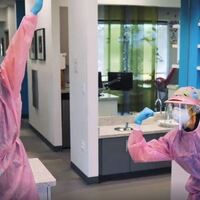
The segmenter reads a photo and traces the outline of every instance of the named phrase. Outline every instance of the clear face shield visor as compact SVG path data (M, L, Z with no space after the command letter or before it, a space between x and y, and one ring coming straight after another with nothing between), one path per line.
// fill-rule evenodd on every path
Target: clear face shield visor
M184 128L187 127L188 124L192 116L192 115L196 114L196 110L195 106L183 104L168 103L167 105L166 103L166 118L167 120L171 120L172 122L177 124L178 127L179 125L179 130L181 130L184 126Z

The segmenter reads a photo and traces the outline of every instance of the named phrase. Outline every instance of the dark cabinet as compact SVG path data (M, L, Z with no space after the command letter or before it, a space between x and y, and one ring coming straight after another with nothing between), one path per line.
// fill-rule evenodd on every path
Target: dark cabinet
M116 174L125 173L130 170L128 169L130 168L129 163L130 159L129 155L127 151L127 143L128 137L116 137L118 138L114 138L100 139L99 143L100 151L100 175L107 175Z
M169 167L171 166L171 162L169 161L154 162L142 163L135 163L131 158L128 152L127 145L128 137L118 137L114 138L108 138L100 139L99 142L99 174L102 175L109 175L134 172L140 171L144 171L153 169L157 169ZM146 140L148 141L153 139L157 139L164 134L160 134L154 134L144 135Z
M131 172L147 170L154 169L158 169L168 167L172 166L171 165L171 161L167 161L155 162L137 163L135 163L131 158L130 164ZM147 140L145 141L149 141L153 139L157 139L165 134L161 133L155 133L157 134L152 134L144 135L145 139Z
M69 93L63 93L62 96L62 147L65 148L70 148L70 106Z

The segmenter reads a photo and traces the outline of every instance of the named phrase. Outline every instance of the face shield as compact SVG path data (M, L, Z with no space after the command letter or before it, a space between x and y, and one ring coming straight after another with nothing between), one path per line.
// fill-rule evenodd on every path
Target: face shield
M186 128L188 124L190 121L191 117L197 113L199 109L195 106L185 104L173 103L169 103L167 104L166 105L166 119L173 121L179 126L179 130L183 129L181 128Z
M166 106L166 111L167 119L177 123L178 126L179 124L179 129L185 128L185 127L189 128L193 126L196 121L196 116L194 118L193 115L195 115L200 112L200 95L199 90L191 86L186 86L188 87L182 87L175 91L173 95L166 101L165 100Z

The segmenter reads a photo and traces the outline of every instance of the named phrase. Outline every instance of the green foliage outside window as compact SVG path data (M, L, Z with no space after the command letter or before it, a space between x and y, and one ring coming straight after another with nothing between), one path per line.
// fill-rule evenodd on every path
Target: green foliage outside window
M122 113L124 112L137 111L141 110L142 108L146 106L154 108L155 94L155 87L154 83L156 70L156 65L159 58L157 43L157 8L149 7L105 6L99 6L99 32L103 38L99 43L103 42L103 54L101 51L102 62L100 68L104 77L106 77L108 72L122 72L124 71L133 73L133 90L128 92L118 91L109 91L113 94L115 94L120 97L118 110ZM127 101L129 105L127 109Z

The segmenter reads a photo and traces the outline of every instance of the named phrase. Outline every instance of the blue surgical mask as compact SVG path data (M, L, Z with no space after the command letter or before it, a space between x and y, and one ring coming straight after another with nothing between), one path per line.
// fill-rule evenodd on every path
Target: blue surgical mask
M175 107L174 109L173 107L172 115L173 119L177 122L182 126L186 125L190 118L190 116L188 112L187 108L185 108Z

